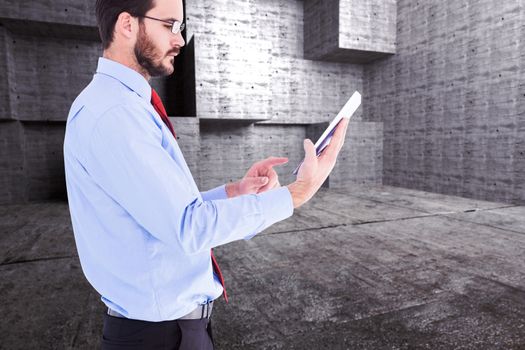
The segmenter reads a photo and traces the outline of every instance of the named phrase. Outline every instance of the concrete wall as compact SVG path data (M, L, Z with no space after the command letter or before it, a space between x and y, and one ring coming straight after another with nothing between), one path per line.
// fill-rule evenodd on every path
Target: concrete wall
M384 180L385 184L490 200L523 203L525 199L525 67L523 59L525 52L525 3L520 0L498 1L416 1L398 0L397 53L391 58L366 66L365 91L368 98L365 107L366 120L384 123Z
M322 130L318 124L332 119L354 90L363 90L364 66L339 62L323 62L304 59L303 24L303 2L295 0L236 1L209 1L199 0L186 3L187 45L176 64L176 73L168 78L153 79L151 83L159 92L175 125L181 147L197 182L203 190L241 177L253 162L272 155L290 157L290 163L278 170L283 184L293 181L292 171L303 157L302 140L306 137L317 138ZM1 1L0 7L0 69L7 73L0 76L0 204L66 198L62 146L66 119L70 105L75 97L92 78L101 49L94 14L94 2L79 2L70 0L36 1ZM342 156L329 183L340 186L349 183L381 183L382 163L376 157L381 154L382 130L380 123L358 123L364 118L360 109L349 133L347 158Z

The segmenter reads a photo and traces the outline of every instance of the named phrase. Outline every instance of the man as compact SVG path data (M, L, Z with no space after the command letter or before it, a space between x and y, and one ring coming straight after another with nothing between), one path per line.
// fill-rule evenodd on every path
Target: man
M182 0L96 0L96 13L104 51L93 79L73 103L68 117L64 145L65 168L69 205L78 253L86 278L99 293L109 312L105 314L102 341L102 349L213 349L213 342L209 318L214 300L224 293L222 276L213 256L212 248L236 240L249 238L276 222L288 217L315 194L332 169L342 146L347 126L346 119L339 126L329 147L317 158L312 141L304 140L305 160L294 183L280 187L274 167L288 160L273 157L254 164L240 181L203 192L199 192L178 146L173 129L158 97L147 81L153 76L165 76L173 73L173 61L185 44L181 34L184 18Z

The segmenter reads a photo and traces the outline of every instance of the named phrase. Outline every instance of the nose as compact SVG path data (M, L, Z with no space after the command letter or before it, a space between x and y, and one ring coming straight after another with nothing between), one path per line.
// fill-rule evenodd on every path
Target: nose
M178 32L172 40L171 45L173 47L179 47L181 48L185 46L185 42L181 32Z

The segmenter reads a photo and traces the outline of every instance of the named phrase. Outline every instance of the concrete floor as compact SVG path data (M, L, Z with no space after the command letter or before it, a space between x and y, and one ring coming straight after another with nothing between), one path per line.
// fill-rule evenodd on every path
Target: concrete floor
M356 187L343 190L324 190L291 218L272 227L249 241L237 242L215 249L226 279L231 303L217 302L213 318L218 349L525 349L525 207L486 202L391 187ZM47 203L0 207L0 294L1 298L0 349L97 349L101 332L103 305L83 276L76 254L67 203Z

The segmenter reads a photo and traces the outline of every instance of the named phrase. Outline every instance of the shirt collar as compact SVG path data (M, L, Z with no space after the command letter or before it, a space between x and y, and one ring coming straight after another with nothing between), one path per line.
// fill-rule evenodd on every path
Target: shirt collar
M116 79L150 103L151 99L151 87L146 79L140 74L134 70L120 63L103 57L99 57L97 70L96 73L107 75Z

